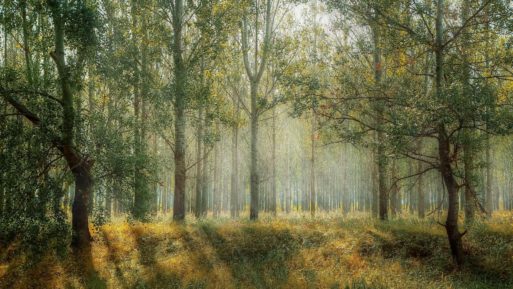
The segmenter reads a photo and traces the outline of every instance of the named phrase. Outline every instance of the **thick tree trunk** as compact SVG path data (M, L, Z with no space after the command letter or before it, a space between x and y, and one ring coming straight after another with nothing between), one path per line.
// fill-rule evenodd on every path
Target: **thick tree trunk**
M73 233L72 238L72 246L79 248L88 247L91 239L88 223L88 205L93 183L91 174L90 173L91 162L86 159L81 158L71 147L63 146L60 149L63 154L74 177L75 185L75 194L72 206L72 229Z

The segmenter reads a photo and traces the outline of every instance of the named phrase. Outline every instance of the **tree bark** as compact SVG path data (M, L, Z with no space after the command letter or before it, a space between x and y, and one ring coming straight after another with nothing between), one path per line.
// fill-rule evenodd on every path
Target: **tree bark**
M486 138L486 147L485 151L486 165L486 187L485 204L485 208L488 215L489 216L491 216L493 212L493 205L494 193L492 188L493 176L493 164L491 154L492 156L491 149L491 145L492 147L490 140L491 136L488 135Z
M62 136L61 140L55 140L56 145L63 155L74 177L75 183L75 195L72 207L72 228L73 232L72 241L72 245L78 248L83 248L89 246L91 238L88 225L88 204L93 182L90 170L93 162L84 157L76 151L73 145L75 113L73 106L73 95L70 87L69 78L69 69L66 64L65 60L64 41L64 16L58 1L49 1L49 5L51 9L54 26L54 37L55 49L51 54L57 68L62 96L63 115L62 116Z
M464 193L465 201L465 223L470 224L474 222L475 216L475 194L473 182L474 182L474 177L473 173L474 169L474 163L472 154L473 154L470 143L463 146L464 160L464 169L465 195Z
M311 217L315 217L316 211L317 196L316 193L316 182L315 159L315 151L316 125L317 127L316 120L316 116L314 110L312 106L311 135L311 157L310 180L310 209Z
M203 151L202 152L203 134L203 130L204 126L203 119L203 106L200 106L198 113L198 121L196 147L197 151L196 160L196 182L195 187L196 191L195 202L195 214L196 218L200 218L202 215L202 195L203 183L202 157Z
M251 115L250 119L251 125L251 139L250 158L251 158L250 169L250 219L254 220L258 219L259 207L259 187L258 164L258 123L257 100L257 94L258 82L251 82Z
M258 126L259 110L257 105L258 87L266 66L271 40L271 0L266 0L265 26L263 48L263 50L259 64L258 60L259 56L258 50L259 44L258 38L259 32L259 23L258 16L259 12L258 1L256 5L255 25L254 29L255 33L254 48L254 58L253 70L249 62L249 51L248 36L249 30L247 26L247 16L243 14L242 28L241 26L243 60L246 73L250 81L250 97L251 101L250 110L251 135L250 156L250 220L254 220L258 219L259 203L259 187L258 164Z
M233 101L236 108L235 114L236 122L232 126L232 159L231 184L230 209L232 219L233 218L237 218L239 215L239 203L238 180L238 138L239 128L240 106L240 102L237 95Z
M372 27L374 47L373 65L374 67L374 77L377 95L378 99L376 105L376 118L377 138L377 155L378 177L379 213L379 218L385 221L388 217L388 193L386 183L387 172L386 171L386 162L387 162L385 154L383 125L384 111L384 102L381 100L380 87L382 75L381 51L380 44L381 46L380 31L376 22Z
M202 147L203 151L202 156L203 156L202 161L202 165L201 194L201 198L199 210L201 216L205 217L208 212L208 196L210 192L209 185L209 172L210 174L209 157L208 146L204 143ZM210 113L207 106L206 110L205 115L203 120L204 134L209 134L209 127L210 123L206 116Z
M424 183L424 177L422 174L418 176L417 185L417 203L418 217L422 219L423 218L425 217L425 204ZM422 154L422 141L418 139L417 143L417 147L416 149L417 153ZM421 161L417 161L417 173L420 173L423 169L423 164Z
M474 221L475 215L475 207L476 201L475 197L474 174L474 159L473 154L475 153L474 136L475 132L469 128L463 131L464 138L463 143L464 178L465 190L464 199L465 197L465 223L470 224ZM469 81L470 75L470 67L468 61L468 54L467 50L469 45L470 45L469 40L470 35L465 30L462 34L462 44L461 55L463 64L461 72L461 79L463 87L463 91L464 97L471 98L471 90ZM469 2L467 1L462 2L461 15L461 20L463 26L469 15ZM472 120L467 120L468 124L470 125Z
M391 210L392 216L396 217L399 212L399 186L395 180L397 177L397 160L393 159L392 162L391 174L394 181L391 185L390 192L391 190Z
M272 110L272 174L271 187L271 191L270 210L273 215L276 216L277 210L277 201L276 172L276 165L277 167L276 160L276 109L275 106Z
M439 147L440 169L448 194L448 212L445 226L453 259L459 267L463 264L463 252L461 238L464 235L459 232L458 225L458 185L454 177L453 171L450 158L450 143L447 137L444 125L440 123L439 128L439 139L438 143Z
M438 149L440 165L440 171L447 190L448 198L448 212L445 226L451 250L451 254L455 263L460 267L463 263L463 254L461 238L463 234L460 233L458 227L458 185L455 179L451 161L451 145L446 130L444 121L440 121L438 125ZM443 96L442 86L443 76L443 24L444 0L437 0L436 25L436 40L434 48L435 52L435 69L436 95L438 100L442 100Z
M492 148L492 145L490 141L491 135L487 134L486 137L486 146L485 151L486 169L485 167L486 172L485 199L485 209L488 216L491 217L493 210L493 192L492 188L493 176ZM485 26L485 37L486 41L485 48L485 66L488 71L490 67L490 59L488 51L490 51L490 22L486 21ZM487 21L489 17L489 8L485 8L485 13ZM488 107L487 109L489 110L492 108ZM487 122L484 126L488 126Z
M186 182L186 164L185 160L186 150L185 136L186 124L186 117L185 113L186 105L186 67L183 60L183 45L182 34L184 9L183 4L183 0L174 0L173 19L173 55L174 66L175 86L175 147L174 151L175 173L174 203L173 206L173 219L176 221L183 221L185 217L185 204Z
M72 228L73 232L72 239L72 245L78 248L84 248L89 246L91 238L88 223L88 205L93 183L93 180L90 171L92 164L92 162L79 156L77 152L71 147L64 145L60 149L63 154L74 177L75 185L75 194L72 206Z

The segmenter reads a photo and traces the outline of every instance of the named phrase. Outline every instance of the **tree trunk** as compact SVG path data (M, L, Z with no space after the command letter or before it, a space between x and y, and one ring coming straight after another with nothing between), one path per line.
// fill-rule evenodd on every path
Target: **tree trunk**
M220 216L221 199L220 190L221 180L219 168L219 142L214 143L214 158L212 166L213 166L213 180L212 184L213 184L212 196L213 212L213 216L217 218L218 217ZM217 123L216 126L217 128Z
M491 145L492 147L490 140L491 136L488 135L486 138L486 147L485 151L486 163L486 187L485 204L485 208L488 215L491 216L493 212L493 204L494 194L492 189L493 175L493 164L491 154Z
M424 177L422 174L418 176L417 185L417 201L418 217L420 218L424 218L425 216L425 204L424 183ZM422 142L420 139L417 143L417 150L416 148L417 153L422 154ZM417 173L420 173L423 169L423 164L421 161L417 161Z
M438 126L438 149L440 165L440 171L447 190L448 198L448 212L445 226L450 246L453 259L458 266L461 266L463 262L463 253L461 239L462 235L459 231L458 226L458 185L456 182L453 171L451 161L450 141L447 135L445 125L442 120ZM435 69L436 95L440 101L443 96L442 88L443 74L443 24L444 0L437 0L436 27L435 57L436 65Z
M396 217L399 212L399 206L398 202L399 196L399 185L394 181L397 177L397 162L394 158L392 161L392 167L391 171L393 183L392 182L390 190L391 192L391 210L392 216Z
M485 200L485 209L488 216L491 217L493 210L493 192L492 188L493 174L493 170L492 153L491 149L492 145L490 141L491 135L487 134L486 139L485 158L486 164L485 171L486 169ZM489 55L490 47L490 22L486 20L485 27L485 37L486 41L485 46L485 66L488 71L490 67L490 59ZM489 9L485 8L485 13L487 20L489 17ZM491 110L491 107L488 107L487 110ZM486 122L484 126L489 126ZM489 73L489 71L486 72Z
M453 259L458 266L463 265L463 254L461 238L464 235L459 232L458 225L458 185L455 180L451 164L450 155L450 144L445 131L445 128L442 123L439 127L439 140L438 142L439 146L440 170L447 189L448 197L448 211L446 223L445 225Z
M62 151L68 164L68 166L71 170L73 174L75 183L75 194L72 206L72 229L73 233L72 238L72 245L78 248L88 247L91 239L88 223L88 205L93 183L91 174L90 173L90 167L92 163L79 157L77 153L71 148L63 145Z
M474 169L474 159L473 154L475 153L474 136L474 131L471 129L464 129L463 133L464 137L463 152L464 156L464 176L465 192L464 196L465 200L465 223L470 224L474 221L475 209L475 202ZM470 98L471 90L469 81L470 75L470 67L468 61L468 54L467 50L469 45L470 45L469 40L470 35L465 30L462 34L462 40L463 44L461 50L461 54L463 65L461 72L461 79L463 87L463 91L464 97ZM465 25L465 21L467 20L469 12L469 2L467 1L462 2L461 15L461 19L462 25ZM467 122L470 126L472 120L467 120Z
M30 86L33 84L32 67L32 63L30 53L29 35L30 35L28 19L27 18L27 0L23 0L20 2L22 18L23 41L23 47L26 66L26 70L27 80Z
M475 203L474 184L473 186L474 178L473 174L474 168L474 163L472 154L471 145L466 143L463 147L464 159L464 169L465 195L464 193L465 201L465 223L470 224L474 221L475 215Z
M174 152L175 172L175 179L173 217L174 221L182 221L185 217L185 204L186 182L186 164L185 160L186 150L185 136L186 122L186 117L185 113L186 105L186 94L185 90L186 82L186 68L183 61L182 33L184 8L183 5L183 0L175 0L173 14L173 33L174 31L173 53L175 84L175 148Z
M198 114L197 141L196 148L197 146L196 167L196 182L195 187L196 191L195 202L195 214L196 218L200 218L202 215L202 193L203 185L202 183L203 179L202 162L202 158L203 150L202 152L203 134L203 130L204 126L203 119L203 105L199 109Z
M82 156L75 149L73 143L73 135L75 115L73 104L73 97L69 82L69 69L65 63L64 40L64 21L62 12L58 2L51 1L49 3L52 13L55 35L55 50L51 54L57 68L62 96L63 115L62 118L62 140L57 141L57 146L63 155L74 177L75 183L75 195L72 207L72 228L73 232L72 245L78 248L84 248L89 246L91 238L88 225L88 204L93 182L90 172L92 162Z
M379 185L378 181L379 179L378 174L377 153L377 149L373 149L371 153L372 157L371 164L371 170L372 192L372 206L371 210L372 214L372 217L378 217L379 215ZM374 138L377 143L377 134L374 134Z
M373 59L374 77L377 97L376 106L376 118L377 138L377 155L378 177L379 212L379 218L385 221L388 217L388 194L386 184L386 179L387 175L386 170L386 158L385 154L383 126L384 110L384 102L381 100L380 87L382 75L381 52L380 44L381 45L380 33L378 25L374 24L372 28L373 36L374 54Z
M257 90L258 86L256 82L252 82L251 85L251 114L250 118L251 126L251 146L250 153L251 157L250 170L250 219L254 220L258 219L259 205L259 188L258 165L258 123L257 100Z
M234 100L234 105L236 108L236 115L235 117L237 121L233 124L232 129L232 160L231 183L230 210L232 219L239 216L239 203L238 180L238 138L239 124L238 124L240 112L240 102L237 96Z
M276 175L276 165L277 167L276 160L276 108L274 107L272 111L272 170L271 191L271 195L270 210L273 215L276 216L277 210L277 198Z
M259 63L258 58L260 54L258 53L259 43L258 39L259 33L259 7L256 7L255 23L254 32L256 30L254 44L254 63L252 68L249 62L249 52L247 18L244 13L243 16L241 33L242 35L241 40L244 66L248 77L250 81L250 91L251 104L250 111L251 133L251 143L250 156L251 160L250 167L250 220L254 220L258 219L259 203L259 192L258 159L258 120L259 114L257 102L258 87L266 65L271 43L271 35L272 31L271 26L271 0L266 0L265 26L263 48Z
M201 187L201 200L199 204L199 211L201 216L206 217L208 210L208 196L210 192L209 187L209 174L210 172L208 159L209 159L208 145L203 144L202 172ZM209 115L208 106L205 113L205 116L203 120L204 134L209 134L209 126L210 124L206 116Z
M312 106L311 139L311 157L310 180L310 209L311 217L315 217L316 209L316 201L317 197L316 192L315 157L315 149L316 127L316 116L314 110ZM312 103L313 105L313 100Z

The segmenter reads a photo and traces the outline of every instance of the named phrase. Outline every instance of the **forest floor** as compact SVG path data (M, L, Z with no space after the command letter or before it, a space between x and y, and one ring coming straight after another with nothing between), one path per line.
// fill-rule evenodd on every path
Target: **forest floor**
M328 217L313 219L299 216L275 219L263 216L259 222L235 221L225 218L186 222L185 226L162 221L145 224L137 223L115 222L96 228L93 233L94 241L90 251L81 255L48 253L35 259L19 252L12 246L0 249L0 288L19 289L37 288L90 289L117 288L121 289L172 288L198 289L203 288L235 289L260 288L380 288L513 288L513 215L499 212L492 220L476 223L464 237L464 249L467 255L466 264L461 270L455 270L451 262L444 228L433 219L422 221L413 218L381 222L359 217Z

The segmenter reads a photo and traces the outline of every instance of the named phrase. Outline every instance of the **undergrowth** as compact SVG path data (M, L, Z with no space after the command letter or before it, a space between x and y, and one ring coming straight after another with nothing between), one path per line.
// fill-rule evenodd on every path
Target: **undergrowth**
M165 221L144 224L138 223L115 222L96 227L93 231L94 241L90 251L78 256L71 253L59 256L54 249L39 253L35 262L30 255L17 248L21 242L2 245L0 257L0 288L19 289L33 288L94 289L151 289L256 288L327 288L331 289L442 288L513 288L513 226L506 216L497 220L481 221L469 227L463 241L467 264L457 271L451 261L444 229L433 220L406 219L381 222L364 218L344 218L336 217L313 219L298 217L283 219L264 218L257 222L209 219L180 225Z

